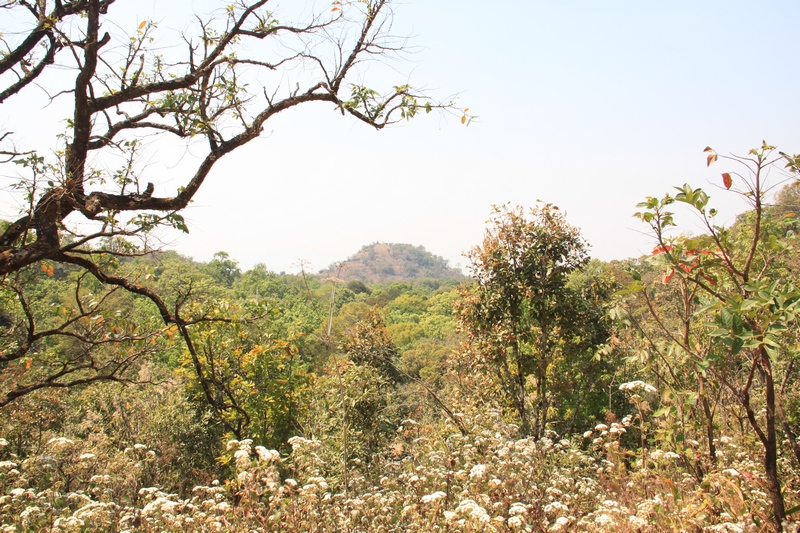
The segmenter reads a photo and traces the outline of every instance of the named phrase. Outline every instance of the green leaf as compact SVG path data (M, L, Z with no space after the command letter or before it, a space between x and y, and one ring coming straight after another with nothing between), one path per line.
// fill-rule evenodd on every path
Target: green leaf
M781 346L775 339L772 335L765 335L762 341L766 346L769 346L777 349L781 348Z
M662 407L658 409L653 413L653 417L656 418L669 414L671 408L667 407Z
M740 307L740 310L745 311L749 310L755 307L760 306L761 302L759 300L753 299L749 299L744 301Z
M734 337L731 347L731 351L732 355L736 355L741 352L741 351L744 346L744 341L740 338L736 337L735 339Z
M676 187L674 188L681 192L675 196L675 200L678 201L690 204L699 211L703 211L710 197L701 189L692 189L690 185L687 183L682 187Z
M785 513L787 516L795 513L799 511L800 511L800 505L787 509Z
M615 295L622 296L639 293L643 291L645 287L641 280L641 276L637 279L622 289L616 292Z
M762 344L762 343L758 338L752 337L746 340L745 340L743 344L743 348L756 348Z

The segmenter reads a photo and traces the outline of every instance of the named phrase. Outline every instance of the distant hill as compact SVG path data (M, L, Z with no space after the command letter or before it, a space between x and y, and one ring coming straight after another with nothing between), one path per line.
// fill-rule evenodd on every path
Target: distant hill
M409 281L426 278L441 279L460 279L464 276L460 269L450 267L447 260L429 252L422 246L414 246L410 244L375 243L364 246L359 252L342 262L342 268L337 264L333 264L329 268L319 272L319 276L333 276L346 281L358 280L367 284L378 283L390 283L396 281Z

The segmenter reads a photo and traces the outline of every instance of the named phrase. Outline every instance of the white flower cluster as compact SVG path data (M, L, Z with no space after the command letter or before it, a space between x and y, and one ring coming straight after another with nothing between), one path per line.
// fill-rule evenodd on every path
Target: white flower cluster
M461 501L455 510L455 515L465 515L474 520L480 523L488 523L491 519L485 508L484 508L471 499L468 499Z
M446 493L440 491L436 491L436 492L429 494L424 495L421 499L421 503L435 503L446 498Z
M45 456L23 461L4 451L0 465L0 524L3 531L180 531L188 533L214 531L365 531L384 533L402 531L547 532L698 531L755 531L768 520L770 501L760 482L762 466L740 438L719 435L717 465L707 464L702 486L685 464L703 460L703 435L674 450L627 449L629 439L620 439L631 427L630 415L617 423L612 416L583 435L587 439L596 437L594 446L581 439L517 438L517 431L494 412L460 417L471 432L466 436L452 426L433 427L406 420L391 446L400 452L373 456L369 462L348 461L348 490L343 488L339 443L292 437L292 453L284 457L248 439L229 441L226 455L237 469L229 479L195 487L187 497L152 487L139 489L137 507L112 502L128 481L102 470L106 453L54 438ZM53 465L69 457L85 488L65 494L29 488L32 468L52 475ZM709 494L720 501L728 495L734 495L718 513L706 505ZM148 465L143 448L131 451L126 460ZM793 473L789 455L780 466ZM628 458L643 456L647 461L632 461ZM647 390L644 383L629 390Z
M654 393L658 390L653 386L642 381L635 381L624 383L619 386L619 391L630 391L634 392L642 389L645 393Z
M485 476L487 468L486 465L481 464L477 464L472 467L469 474L469 477L475 479L481 479Z

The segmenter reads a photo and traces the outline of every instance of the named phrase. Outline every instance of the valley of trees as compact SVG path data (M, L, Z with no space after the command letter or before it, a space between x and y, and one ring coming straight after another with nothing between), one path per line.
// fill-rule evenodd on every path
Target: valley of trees
M70 103L71 117L52 147L17 146L13 131L0 132L2 166L13 169L20 216L0 222L0 530L4 532L170 531L315 532L799 531L800 527L800 342L797 238L800 158L763 143L741 158L706 149L706 164L720 167L719 183L700 188L688 183L644 200L631 211L654 240L652 255L607 263L592 259L581 233L555 205L494 206L483 240L467 253L467 277L419 246L374 244L320 273L277 274L261 263L246 271L224 250L205 264L152 246L163 227L187 231L182 213L218 161L259 136L271 118L289 108L318 101L375 129L431 111L456 112L466 124L471 117L404 84L380 91L361 84L361 62L402 50L403 41L390 37L392 7L387 0L325 1L305 20L290 22L267 10L267 0L237 2L187 28L179 47L159 47L153 22L110 23L115 0L16 0L0 4L0 12L25 21L25 31L3 31L0 59L0 103L5 105L36 87ZM147 182L137 161L144 142L167 138L205 150L174 194L163 196L166 184ZM730 226L718 223L709 191L738 196L746 208ZM688 232L687 220L700 221L705 230Z

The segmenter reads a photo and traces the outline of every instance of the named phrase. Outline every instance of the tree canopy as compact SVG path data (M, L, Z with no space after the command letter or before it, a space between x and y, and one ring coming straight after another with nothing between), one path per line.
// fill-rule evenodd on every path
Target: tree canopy
M571 401L564 395L558 396L557 380L552 374L552 367L557 364L563 377L567 367L575 367L577 382L563 388L561 392L591 389L598 374L590 369L597 349L607 340L609 333L603 310L604 303L610 296L610 287L598 289L599 283L588 284L583 288L570 281L588 262L585 244L577 228L570 225L556 206L543 204L526 214L522 208L496 207L483 243L469 253L474 284L464 288L457 306L460 325L470 340L469 358L474 359L476 368L482 368L494 375L500 393L516 412L521 434L542 437L551 421L553 407ZM584 398L576 394L572 413L576 412Z

